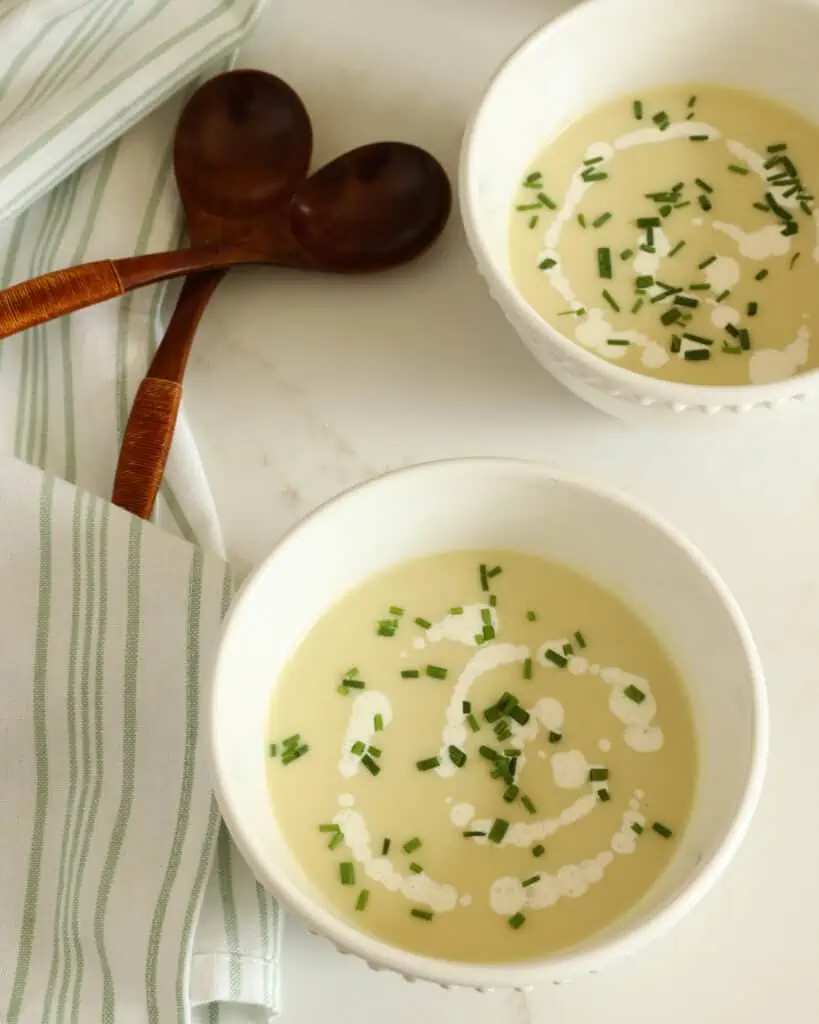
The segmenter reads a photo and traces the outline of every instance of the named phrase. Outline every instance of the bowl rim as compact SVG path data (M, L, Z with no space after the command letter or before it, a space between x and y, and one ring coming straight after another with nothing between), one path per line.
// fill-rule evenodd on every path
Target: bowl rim
M387 968L412 980L422 979L443 985L481 989L504 988L524 989L549 980L560 981L575 975L593 972L648 944L675 925L692 910L720 878L745 837L760 798L767 763L769 739L768 703L762 664L745 617L726 583L699 550L677 529L648 508L626 496L530 460L481 456L428 461L377 475L327 499L289 529L238 590L223 623L208 702L208 751L217 803L233 839L258 881L305 922L310 930L325 937L340 951L354 954L376 969ZM539 959L494 963L452 961L408 952L353 927L320 905L289 879L278 875L275 864L261 854L246 823L242 821L224 781L219 723L216 711L221 678L230 672L224 665L227 639L263 576L270 572L281 552L308 530L316 519L332 516L337 508L364 490L376 493L396 479L423 476L444 468L473 468L489 472L510 470L540 479L542 483L575 489L616 505L659 532L683 552L705 578L724 607L736 631L748 665L753 731L750 755L741 796L712 856L698 865L689 881L632 929L617 935L592 940L575 953L571 948Z
M708 385L663 380L620 366L592 353L567 337L541 317L523 297L517 288L510 285L500 269L501 263L490 246L486 245L479 227L479 202L476 192L477 137L489 100L503 79L529 51L546 43L574 21L591 17L602 8L615 8L622 17L621 0L584 0L538 27L513 48L496 68L483 92L463 134L458 165L459 207L468 243L481 272L490 283L490 290L499 289L519 317L536 333L546 335L568 360L606 380L616 392L638 392L656 401L694 406L737 406L778 403L784 400L804 397L819 388L819 367L800 372L787 379L762 384ZM806 4L799 0L779 0L777 11L786 6L819 23L819 6ZM755 5L759 12L771 18L772 10L768 0L743 0L745 10ZM717 8L709 0L677 0L678 5L704 9Z

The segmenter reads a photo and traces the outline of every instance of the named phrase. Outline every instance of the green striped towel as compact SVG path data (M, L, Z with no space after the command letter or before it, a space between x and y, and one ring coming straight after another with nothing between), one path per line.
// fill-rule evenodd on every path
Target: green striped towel
M225 69L263 0L5 0L0 15L0 286L79 261L165 249L180 242L182 220L172 174L171 140L178 113L198 77ZM162 290L147 289L12 338L0 345L0 456L17 456L104 498L110 494L118 451L132 398L161 333ZM28 953L5 914L5 843L0 844L0 1021L176 1021L182 1012L167 994L181 992L176 954L166 952L180 936L180 918L166 917L159 960L150 965L113 933L119 927L127 937L132 908L110 897L104 922L108 966L100 958L94 917L106 854L100 846L112 807L101 803L96 820L92 812L97 774L78 779L71 828L87 855L66 865L63 885L75 885L81 901L64 900L60 920L39 916ZM216 845L215 868L207 883L190 966L190 1004L209 1004L208 1020L218 1019L218 1001L277 1007L279 923L277 904L260 890L224 833L211 837L209 820L191 816L187 836L208 852L210 837ZM168 529L223 555L221 537L207 481L183 414L157 509L157 520ZM132 998L138 978L150 994L153 972L162 1003L143 1003L129 1016L118 996ZM51 771L48 780L49 829L54 828L65 779ZM180 871L172 882L178 909L193 890L194 875ZM119 521L119 516L84 498L83 529L93 504L95 523ZM117 1017L103 1015L99 997L113 975ZM118 868L112 884L122 886L127 875L136 900L148 899L134 881L140 874ZM106 675L110 649L87 655L89 666L104 656L106 686L116 692L122 684ZM50 830L44 835L43 864L61 853ZM121 748L121 738L102 733L104 758ZM259 1019L249 1014L222 1007L222 1021ZM56 972L47 1014L42 1005L52 969ZM127 833L119 864L126 864L134 832ZM43 946L43 929L51 929L55 953ZM58 652L47 671L68 668ZM144 782L139 771L131 782L138 794ZM149 837L153 843L169 840L165 831ZM17 973L7 971L20 948ZM151 722L164 725L162 709ZM81 747L76 757L93 757ZM143 827L157 828L151 816Z
M272 974L259 972L256 985L265 978L270 990L257 993L248 979L243 993L240 960L228 944L211 966L225 960L224 978L203 978L208 954L189 953L215 850L219 868L209 883L230 892L232 851L210 791L204 736L208 673L231 589L223 560L14 459L0 458L4 527L0 537L0 643L3 659L0 717L0 820L3 824L0 869L0 1019L6 1024L172 1022L188 1019L188 993L204 983L238 997L273 1006ZM276 924L269 902L253 883L253 919L267 933L269 958ZM237 902L227 894L228 935L238 940Z

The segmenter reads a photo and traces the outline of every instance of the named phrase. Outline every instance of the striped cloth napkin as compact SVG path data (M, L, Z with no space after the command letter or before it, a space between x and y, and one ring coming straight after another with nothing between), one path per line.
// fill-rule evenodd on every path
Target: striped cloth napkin
M225 833L215 828L200 775L188 776L191 810L184 850L164 882L150 869L151 845L160 865L170 868L167 853L156 852L177 827L165 801L180 795L157 789L157 812L139 821L133 814L120 851L109 853L117 782L99 770L122 753L123 729L115 716L111 733L98 708L71 711L66 704L61 729L73 713L90 715L79 739L48 733L48 745L62 742L46 776L39 759L38 795L49 808L39 876L50 885L54 857L66 857L58 915L48 888L8 915L5 886L21 883L9 874L6 841L0 842L0 1022L147 1020L159 1024L186 1018L190 1005L207 1005L207 1020L219 1020L219 1002L277 1009L280 929L276 902L259 889ZM172 174L171 137L181 107L200 78L229 67L237 44L264 0L8 0L0 5L0 286L76 262L143 253L179 244L182 220ZM145 290L33 330L0 344L0 456L16 456L101 497L109 496L120 442L135 389L144 374L161 331L162 290ZM109 573L109 600L128 572L126 536L143 538L143 529L87 497L65 499L62 485L55 485L54 523L58 506L79 502L82 557L95 560L71 571L81 575L62 593L53 614L80 602L81 645L98 636L102 574ZM182 411L156 518L166 528L217 553L224 554L212 497ZM103 671L105 695L123 690L122 664L115 661L128 622L113 605L108 615L107 646L82 655L71 669L71 641L61 620L53 635L70 647L53 648L47 667L49 688L65 702L67 674L77 671L90 701ZM175 696L185 691L199 671L178 662L184 650L184 629L169 643L148 651L149 623L142 621L138 680L155 663ZM156 749L181 754L190 747L181 710L173 717L160 697L138 703L146 722L138 742L150 743L151 730L168 742ZM155 925L150 947L131 941L135 917L148 908L174 904ZM67 837L55 830L71 783L64 773L68 743L84 768L73 784ZM215 848L215 867L205 885L202 911L194 930L196 881L191 851L199 842L200 865L209 866ZM129 783L137 803L154 784L149 759L139 756ZM27 831L29 807L2 809L0 827L5 835L18 813L15 839L33 842ZM16 655L19 638L36 626L18 616L3 653ZM195 930L189 992L180 960L186 939ZM60 517L54 559L71 550L71 530ZM263 1020L268 1015L221 1007L221 1021ZM16 563L20 587L37 585L36 564ZM202 557L180 544L179 566ZM177 586L177 617L187 607L188 591ZM145 869L125 870L145 850ZM180 542L167 538L150 541L157 549ZM214 607L200 609L215 631ZM100 884L114 886L101 905ZM1 542L7 548L14 536L9 525ZM15 494L10 478L3 479L4 494ZM131 1009L141 982L144 1002ZM110 568L97 564L106 548ZM143 619L154 606L143 598ZM103 1011L115 999L115 1018Z

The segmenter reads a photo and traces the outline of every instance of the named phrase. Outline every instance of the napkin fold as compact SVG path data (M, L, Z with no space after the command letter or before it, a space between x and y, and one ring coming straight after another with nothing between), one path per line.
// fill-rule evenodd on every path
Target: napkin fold
M0 286L78 262L150 252L178 245L183 219L172 175L172 138L179 111L198 81L229 67L236 46L264 0L8 0L0 18ZM277 904L259 888L215 818L190 811L185 842L200 841L204 876L183 874L181 861L169 883L176 899L189 882L187 919L165 910L156 957L134 961L127 893L108 896L101 926L96 889L108 862L97 842L107 826L111 806L95 804L99 777L108 786L108 754L124 745L120 723L91 717L92 731L102 724L102 762L74 737L78 765L91 756L91 795L79 796L84 776L76 777L69 834L80 844L65 869L81 903L67 889L52 924L59 932L49 961L43 913L32 923L31 907L54 898L47 892L12 914L21 931L0 923L0 1020L55 1020L177 1021L184 1006L207 1006L210 1020L220 999L277 1009L279 929ZM132 398L163 330L163 289L142 290L0 343L0 456L16 456L103 498L110 495L116 461ZM155 519L167 529L220 555L224 552L213 500L182 408ZM89 639L105 633L106 647L73 670L56 649L46 668L48 692L66 685L66 673L79 671L89 694L120 691L123 667L108 667L127 625L113 606L104 625L79 617ZM122 517L86 494L81 500L82 550L103 551L127 575L129 562L98 534ZM44 865L62 840L50 811L66 799L65 748L47 774L33 775L49 810L42 855ZM184 722L158 699L141 706L143 743L151 731L167 739L169 752L188 748ZM131 878L134 899L142 903L158 878L151 874L139 889L132 815L114 879ZM177 696L191 682L185 673L170 680L170 669L186 646L184 628L168 638L164 677ZM176 819L164 811L139 823L156 843L176 835ZM182 919L195 946L183 971L166 947L174 948ZM5 652L34 626L37 610L29 603L30 622L18 608ZM137 795L153 785L149 761L140 756L129 784ZM37 586L38 563L9 562L22 587ZM0 920L6 918L5 887L20 880L8 874L0 856ZM152 1001L129 1017L138 981L135 971ZM100 994L110 993L113 982L117 1017L101 1016ZM100 581L79 583L82 600L99 602ZM0 494L13 496L14 482L4 466ZM31 808L14 806L23 836ZM52 545L55 552L72 539L62 526ZM42 981L52 1001L36 1004ZM138 664L140 673L160 652L151 652ZM154 636L146 622L139 649ZM155 535L149 528L128 526L142 537ZM67 724L71 715L67 693L62 697ZM95 927L103 927L103 959ZM19 954L17 973L4 970ZM102 683L93 674L103 658ZM180 618L168 606L169 626ZM119 593L111 576L107 594ZM200 786L201 771L189 778ZM0 825L11 820L3 808Z
M0 822L4 823L0 872L0 1019L11 1024L78 1021L169 1022L181 1020L191 973L190 947L221 824L210 788L204 736L209 672L231 586L223 561L92 496L16 460L0 459L0 484L4 528L0 536L0 642L3 658L0 716ZM223 854L229 842L224 835L219 841Z

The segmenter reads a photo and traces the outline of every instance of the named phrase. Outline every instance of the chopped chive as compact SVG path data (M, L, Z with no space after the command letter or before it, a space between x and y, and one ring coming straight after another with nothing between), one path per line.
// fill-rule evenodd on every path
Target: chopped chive
M336 688L338 693L345 696L349 694L349 689L345 684L341 684Z
M731 294L730 290L725 290L716 297L716 302L721 303L725 301Z
M432 911L420 908L412 908L410 912L411 916L422 920L429 921L433 920L434 914Z
M536 808L533 802L530 797L525 794L521 796L521 802L528 813L532 814L536 813Z
M733 173L742 176L746 176L750 173L748 168L743 167L735 164L728 165L728 170Z
M589 770L589 781L605 781L609 776L609 770L604 767L594 767Z
M520 883L523 888L529 887L537 883L540 879L540 875L535 875L525 879Z
M566 666L568 662L566 657L549 648L545 653L544 657L550 661L558 667L562 668Z
M601 279L612 279L612 273L611 250L606 247L597 249L598 272Z
M693 135L689 136L690 141L695 142L702 142L709 141L710 137L707 135L697 134L699 135Z
M532 658L526 658L523 663L523 678L527 680L532 680Z
M747 308L747 314L749 317L753 317L757 315L758 311L758 303L754 301L748 303Z
M788 147L786 143L780 143L767 146L767 152L774 154L775 153L781 153L786 151Z
M516 706L509 711L509 716L517 723L521 725L527 724L530 719L530 713L520 706Z
M813 211L811 207L808 202L804 200L800 202L800 207L803 213L811 217Z
M583 634L578 631L574 633L574 638L577 643L579 648L582 649L586 648L587 644Z
M495 594L491 594L488 599L490 607L496 607L497 603L497 597Z
M670 119L668 114L664 111L661 111L652 117L652 120L662 132L663 131L667 130L670 125Z
M634 116L636 120L643 120L643 103L639 100L635 100L633 103L633 110Z
M432 623L424 618L420 617L416 617L413 622L420 627L425 630L431 628Z
M600 216L593 222L592 226L597 229L598 229L607 223L613 216L610 212L606 212Z
M690 308L695 308L699 306L699 301L695 298L677 294L672 301L677 305Z
M460 606L456 606L449 609L449 614L454 616L463 615L465 610Z
M511 785L504 791L503 796L504 802L511 803L517 798L519 791L518 787L515 785Z
M343 678L346 682L347 681L359 675L359 670L357 667L353 667L346 672Z
M516 211L521 212L529 212L529 211L541 209L541 203L531 203L529 204L520 204L516 206Z
M388 837L383 840L381 850L381 855L386 856L389 852L391 845L391 839Z
M381 772L381 768L375 760L367 753L361 760L362 765L374 776L376 776Z
M602 292L602 296L604 299L614 311L619 313L621 311L621 307L619 305L613 297L605 288Z
M339 871L341 884L346 885L355 885L355 868L353 862L341 862L339 865Z
M529 220L528 225L529 230L533 230L537 226L539 219L538 215L532 215Z
M663 325L668 326L680 320L681 314L678 308L674 307L664 312L660 319Z
M487 569L487 578L490 579L494 578L502 573L502 566L495 566L491 569Z
M584 229L586 228L586 220L585 216L580 212L577 216L577 220L580 227Z
M352 744L351 749L352 754L359 756L364 754L366 750L366 745L361 741L357 741Z
M791 258L790 264L790 269L794 269L793 268L800 257L802 253L798 252Z
M604 161L604 157L598 155L598 157L586 159L585 158L583 162L584 166L590 166L598 164Z
M644 827L638 822L633 822L630 827L637 835L641 835L644 831Z
M459 768L463 767L467 760L467 756L465 752L456 746L452 745L448 747L449 758L455 766Z
M531 610L526 611L526 618L529 622L533 622L537 621L537 613Z
M635 302L631 309L631 313L634 314L638 313L644 304L644 299L640 296Z
M544 192L539 192L537 196L543 206L551 210L557 209L556 203L548 196Z
M469 714L466 719L466 721L470 729L473 733L477 733L480 729L480 725L475 715L473 714Z
M378 624L377 635L387 637L394 637L396 630L396 625L392 624L386 620L384 620ZM353 681L348 681L348 684Z
M538 171L533 171L525 178L523 183L525 187L540 187L536 184L542 177L542 173Z
M422 874L424 869L423 870L422 866L415 862L411 862L409 866L410 871L415 874Z
M589 183L594 183L606 180L608 179L608 174L604 172L589 173L591 169L588 169L582 176L584 182Z
M522 750L515 748L508 748L503 751L505 757L512 758L517 758L522 754Z
M472 709L470 701L464 700L462 703L462 712L465 714L469 714Z
M482 622L486 625L491 625L492 621L491 612L488 608L482 608L481 611L481 618Z
M420 674L419 670L413 669L406 669L402 670L400 674L402 678L419 678Z
M700 349L698 350L689 350L684 353L684 359L688 361L705 361L710 359L710 351L707 349Z
M740 338L740 332L733 324L729 323L725 327L726 332L734 338Z
M609 791L605 788L600 788L602 789L597 790L597 797L600 802L607 802L611 799Z
M305 744L296 749L284 753L281 758L281 763L284 765L288 765L296 760L300 759L305 754L309 751L309 746Z
M275 758L277 755L277 743L270 743L268 749L269 756Z
M635 703L640 704L645 700L646 695L643 691L633 684L629 684L623 691L626 697Z
M740 330L740 345L741 349L745 351L749 350L751 346L750 337L748 330L744 328Z
M355 907L356 911L362 911L366 910L369 898L369 890L364 889L360 891Z
M678 254L687 244L683 239L673 247L668 254L669 258L671 258Z
M791 213L780 206L771 192L767 192L764 197L771 211L779 217L780 219L788 221L793 219Z
M548 734L548 742L551 744L555 744L559 743L562 739L562 733L558 732L559 731L550 730Z
M658 228L661 226L661 222L660 218L652 217L643 217L636 220L637 227L644 229Z
M367 747L367 752L371 757L375 758L379 758L382 754L382 749L371 745Z
M485 837L486 835L485 831L475 830L469 830L462 833L463 837L468 838L481 837Z
M672 211L674 207L669 204L661 206L659 210L661 217L665 218L669 216Z
M584 316L587 311L583 308L576 309L572 309L564 311L558 314L558 316Z
M663 838L670 838L673 833L670 829L661 823L655 821L652 825L652 829Z
M416 766L419 771L428 771L438 767L440 763L439 757L435 756L433 757L427 758L416 762Z
M448 673L448 669L440 666L432 665L428 665L425 670L428 677L443 680L447 678Z
M499 754L494 750L487 746L483 745L479 747L479 754L486 759L494 762L498 760Z
M487 573L487 568L486 564L481 563L479 567L480 584L483 592L488 592L489 588Z
M335 834L341 831L340 826L334 823L327 823L318 825L318 831L321 833L331 833Z
M624 249L620 254L620 259L625 262L633 258L635 254L633 249Z
M557 261L552 258L546 258L538 264L539 269L543 270L547 270L551 269L557 265Z
M400 617L405 613L405 609L399 606L390 606L388 610L392 615Z
M763 269L758 272L755 276L755 280L760 281L764 280L769 274L769 270Z
M640 289L650 288L654 283L654 277L650 275L641 275L636 278L636 286Z
M683 333L683 338L706 346L714 345L712 339L701 336L691 333Z
M496 634L495 633L495 628L489 625L484 625L482 632L482 640L486 642L494 638Z
M681 350L681 336L674 334L672 338L670 346L670 352L673 354L678 354Z
M627 339L619 338L610 338L607 340L607 344L615 346L628 346L632 343Z
M741 346L729 345L727 342L723 342L723 345L721 351L726 354L741 354L742 350Z
M757 202L753 204L754 208L766 214L770 212L769 207L764 203Z
M500 843L505 835L509 827L509 823L502 819L495 819L488 834L488 837L491 842Z
M689 97L687 104L687 108L691 109L696 106L697 100L697 95L693 95Z
M374 731L377 732L382 731L384 727L383 716L380 714L376 714L374 717Z
M799 227L796 221L792 220L784 224L781 229L781 234L786 237L790 237L799 233Z
M712 208L712 204L709 198L704 194L698 195L698 202L701 208L705 212L709 212Z
M289 748L298 746L301 738L299 733L290 736L283 740L282 744L284 748Z
M717 261L717 256L713 255L698 265L698 269L703 270L707 268Z
M545 852L545 848L542 844L537 844L532 847L532 851L533 856L538 857L542 856Z
M508 919L508 924L512 929L517 930L525 923L525 914L518 912Z
M353 689L359 689L357 690L365 689L366 685L363 680L355 679L350 679L345 681L342 685L346 690Z
M704 282L700 283L694 283L689 285L688 288L689 291L706 291L710 290L710 285Z
M709 193L713 193L714 190L712 186L700 178L696 178L695 182L704 192Z
M333 850L342 843L344 838L343 834L340 830L332 836L328 844L328 849Z

